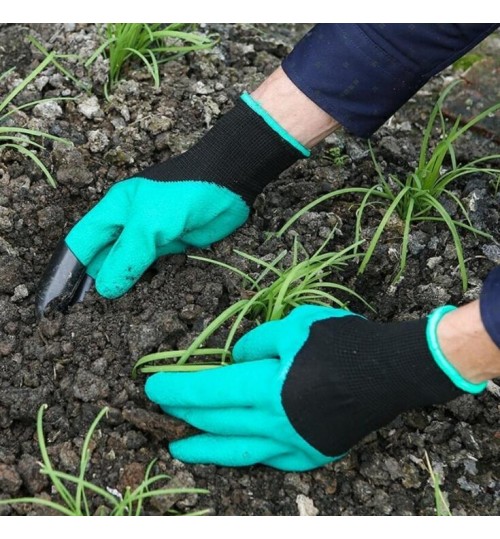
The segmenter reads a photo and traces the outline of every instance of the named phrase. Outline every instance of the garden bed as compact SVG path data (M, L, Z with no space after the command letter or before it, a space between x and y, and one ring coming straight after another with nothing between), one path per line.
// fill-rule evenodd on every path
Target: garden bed
M145 376L131 377L132 366L145 353L186 348L197 334L227 306L241 298L242 281L224 269L179 255L159 260L127 295L111 302L92 293L65 314L53 313L38 323L34 311L34 291L58 240L116 181L188 148L226 111L243 90L253 88L276 67L306 29L305 25L211 25L209 30L220 34L219 45L161 66L161 86L156 90L143 67L129 71L107 101L101 88L106 79L106 63L98 60L88 72L79 63L65 63L83 81L92 84L92 94L85 94L51 65L23 95L23 100L68 96L77 98L25 112L26 125L73 141L74 148L51 142L40 155L59 183L54 190L34 163L7 149L0 160L0 497L51 496L50 484L39 472L40 453L36 434L36 413L43 403L48 404L44 424L49 453L56 468L77 475L80 451L88 428L104 405L111 409L98 427L87 477L101 486L120 491L139 483L150 460L157 459L156 472L170 475L177 486L205 488L210 492L158 499L146 508L146 514L207 510L215 515L435 515L434 494L423 454L426 450L439 475L453 515L498 515L500 511L500 434L498 397L488 391L478 397L464 396L449 404L404 414L386 427L362 440L342 461L308 473L285 473L261 466L240 469L184 464L169 457L167 441L184 433L184 427L166 417L143 395ZM325 202L303 217L281 238L265 239L306 203L332 190L348 186L369 187L377 180L366 142L341 133L330 136L308 161L299 161L259 197L248 223L227 239L198 254L230 263L249 272L258 270L233 252L233 248L270 259L292 246L295 234L310 253L337 227L329 248L339 251L353 242L358 198L352 196ZM500 249L493 241L462 233L470 288L464 294L452 239L445 226L424 222L412 230L405 276L394 284L399 258L400 224L396 221L383 237L363 275L358 275L355 261L332 278L361 294L376 310L373 314L362 302L346 297L352 309L378 321L416 319L443 303L458 304L477 298L484 278L500 259ZM29 34L57 53L90 56L100 42L94 25L1 25L0 30L0 73L15 65L17 69L0 83L2 96L44 58L26 39ZM449 69L429 83L373 137L373 148L383 170L404 177L418 158L422 130L441 88L462 73ZM474 226L496 234L500 217L500 198L490 177L472 176L452 187L469 211ZM466 160L498 152L498 144L485 132L470 132L457 144L457 159ZM0 507L0 514L44 514L51 510L25 505ZM367 211L363 229L369 237L381 216L376 205ZM336 164L325 158L324 149L336 146L346 158ZM498 38L492 37L484 48L498 52Z

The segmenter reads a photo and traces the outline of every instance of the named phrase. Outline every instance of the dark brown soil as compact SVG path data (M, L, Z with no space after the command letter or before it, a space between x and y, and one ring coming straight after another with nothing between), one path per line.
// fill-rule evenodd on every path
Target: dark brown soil
M97 434L87 477L98 484L117 490L136 484L148 463L157 458L156 470L170 475L183 485L209 489L208 495L188 495L145 508L152 515L170 508L182 512L207 508L215 515L297 515L307 497L321 515L434 515L433 489L423 459L427 449L455 515L497 515L500 511L500 437L498 397L489 391L476 398L467 395L447 405L408 413L357 445L343 461L308 473L284 473L262 466L238 469L186 465L169 457L167 441L183 430L143 396L144 377L131 378L131 370L137 358L146 353L185 347L224 307L240 298L242 284L228 271L179 255L159 260L137 285L122 298L110 302L93 293L65 314L55 313L37 324L34 314L34 289L59 238L117 181L189 147L231 104L241 91L253 87L276 67L307 26L301 25L221 25L209 27L222 36L218 47L162 66L162 87L155 90L140 66L129 72L108 103L101 92L107 66L101 61L88 73L74 59L65 63L83 82L92 84L94 97L83 93L51 66L21 97L26 101L52 96L75 96L75 101L60 102L60 110L40 108L19 115L15 121L73 140L74 148L49 143L41 156L57 177L58 189L49 188L39 169L16 153L3 151L0 163L0 498L51 494L50 485L38 472L40 456L36 435L36 413L42 403L48 403L44 428L55 467L77 474L80 450L89 425L103 406L111 407ZM255 271L231 251L235 248L264 257L291 247L295 232L309 252L318 247L336 222L339 229L331 243L332 251L352 243L357 199L347 198L324 204L302 218L282 239L264 242L267 232L277 230L293 213L317 196L345 185L371 186L377 178L364 141L342 134L331 136L311 159L296 164L259 198L247 225L203 254ZM419 318L443 303L459 304L478 297L483 278L500 258L498 244L469 234L463 236L470 281L469 291L463 294L451 235L441 226L423 224L412 231L408 267L403 279L393 285L399 256L398 223L383 239L364 275L359 276L354 263L334 279L352 287L376 308L371 314L362 303L350 301L350 308L381 321ZM94 25L0 26L1 70L16 65L16 71L0 82L2 96L40 61L41 56L25 39L29 34L60 53L89 55L99 42ZM372 138L382 169L403 177L417 160L421 131L437 95L449 79L461 75L449 69L426 86ZM453 187L478 227L497 234L500 212L500 200L489 177L475 176ZM468 133L456 152L460 161L498 151L498 146L482 133ZM340 168L324 159L324 148L337 145L348 158ZM24 505L0 507L0 514L45 514L45 510ZM369 209L364 227L368 236L380 217L380 209Z

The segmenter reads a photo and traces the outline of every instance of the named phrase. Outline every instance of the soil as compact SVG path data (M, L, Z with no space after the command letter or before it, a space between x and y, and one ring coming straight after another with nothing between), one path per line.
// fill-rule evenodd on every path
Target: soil
M262 466L235 469L180 463L168 454L168 440L183 434L183 427L169 419L144 397L144 376L133 379L130 372L137 359L147 353L184 347L224 308L241 297L241 282L223 269L179 255L159 260L127 295L111 302L92 293L65 314L54 312L38 323L34 311L34 291L58 240L115 182L189 147L225 112L241 91L253 87L272 71L308 26L235 24L206 26L202 31L219 32L220 42L213 50L196 53L162 66L162 86L156 90L140 64L128 71L108 102L103 94L107 63L100 60L88 71L73 57L64 64L93 91L87 95L51 65L19 98L17 102L63 96L77 98L48 107L40 106L16 115L16 122L70 139L74 148L48 142L40 156L57 178L57 189L50 188L39 169L17 153L3 150L0 167L0 497L51 496L51 486L39 472L40 453L36 435L36 414L42 403L48 404L44 425L50 455L56 468L76 474L84 435L103 405L111 409L97 430L87 477L98 484L122 492L127 485L136 486L151 459L158 459L154 470L170 475L175 484L208 489L208 495L182 495L145 506L147 514L207 510L214 515L434 515L435 509L433 490L423 459L427 450L454 515L498 515L500 511L500 437L498 396L488 390L478 397L464 396L446 405L407 413L355 446L344 460L307 473L285 473ZM371 186L376 180L366 141L341 133L330 136L311 159L297 163L259 197L247 225L203 254L251 271L258 270L232 252L235 248L264 257L290 248L296 233L309 253L319 246L335 223L338 228L329 247L337 251L352 243L357 199L349 197L322 204L300 219L284 237L265 242L268 231L276 231L291 215L317 196L344 186ZM393 284L399 262L398 222L384 235L366 272L359 276L354 262L333 279L355 289L375 308L375 315L360 301L349 300L351 309L381 321L416 319L442 303L459 304L477 298L484 278L500 259L500 249L495 242L466 233L462 236L469 275L469 289L463 293L451 236L444 227L430 222L413 228L405 277ZM15 66L14 72L0 82L0 95L4 95L43 58L25 38L35 36L47 49L88 57L100 41L94 25L0 25L0 71ZM435 77L371 139L383 171L403 177L416 164L422 130L434 102L444 85L462 75L450 68ZM500 217L500 197L489 177L472 176L452 188L470 212L473 224L484 230L497 231ZM458 145L457 158L462 161L500 151L489 133L469 132ZM0 514L48 514L50 510L27 505L0 506ZM380 218L380 208L369 208L363 227L368 238ZM341 167L325 159L324 149L338 145L346 159ZM488 49L498 52L498 37L488 38ZM101 503L91 499L92 512Z

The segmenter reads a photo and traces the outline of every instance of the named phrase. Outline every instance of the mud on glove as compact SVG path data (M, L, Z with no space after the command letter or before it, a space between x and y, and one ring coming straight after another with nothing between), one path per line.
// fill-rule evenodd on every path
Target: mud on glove
M435 330L442 316L454 307L441 307L423 320L383 324L372 322L345 310L316 306L303 306L294 309L284 320L265 323L245 335L234 347L233 356L236 364L212 370L190 373L157 373L146 381L146 395L167 413L184 420L206 433L170 443L170 451L174 457L192 463L211 463L229 466L240 466L261 463L283 470L301 471L315 468L339 459L364 436L388 423L400 413L413 408L446 402L466 392L479 393L487 384L474 384L462 378L441 352Z
M228 235L245 222L254 199L268 183L301 157L308 156L310 152L278 125L249 94L243 94L234 108L224 115L210 131L188 151L163 163L150 167L133 177L115 184L97 205L76 224L66 238L66 245L96 281L97 292L108 298L115 298L126 292L158 256L183 252L189 246L206 247Z

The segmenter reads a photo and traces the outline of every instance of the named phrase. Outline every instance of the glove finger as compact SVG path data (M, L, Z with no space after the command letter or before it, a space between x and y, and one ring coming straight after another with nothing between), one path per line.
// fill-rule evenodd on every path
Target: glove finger
M163 407L169 408L178 407L185 407L206 408L255 406L265 401L272 392L272 386L278 375L279 362L271 360L235 365L191 373L174 372L170 373L157 373L146 380L145 391L149 399Z
M335 458L317 454L313 456L304 452L295 451L272 457L262 463L274 468L285 471L301 472L311 470L325 465L336 460L343 457Z
M91 276L95 281L102 265L104 261L108 255L113 245L108 245L103 249L96 254L93 258L88 265L86 269L86 273Z
M245 204L245 210L233 203L213 219L204 225L184 234L182 238L188 245L200 248L205 248L227 236L242 225L248 217L249 211Z
M208 434L203 434L170 443L169 449L172 456L177 459L189 463L212 464L224 466L247 466L259 463L286 453L288 448L272 439L240 436L230 437L225 437Z
M83 265L87 266L104 248L111 245L119 236L125 224L129 205L121 189L112 189L79 221L73 227L66 237L66 244Z
M283 421L281 417L274 414L253 408L206 408L176 407L166 407L162 406L163 411L169 415L176 417L188 423L198 429L209 433L227 436L264 436L278 432Z
M242 337L234 346L232 356L235 362L253 361L265 358L274 358L278 359L288 355L292 356L299 350L306 340L309 334L310 326L315 322L327 318L348 316L354 314L346 310L310 305L304 305L296 308L287 316L281 320L273 321L265 323L252 330Z
M282 321L270 321L262 324L250 331L238 340L233 349L232 354L234 361L238 363L272 358L279 359L279 341L281 340L282 328Z
M115 298L121 296L132 287L157 257L154 234L140 226L131 223L125 227L102 264L96 279L96 289L103 296L107 298Z

